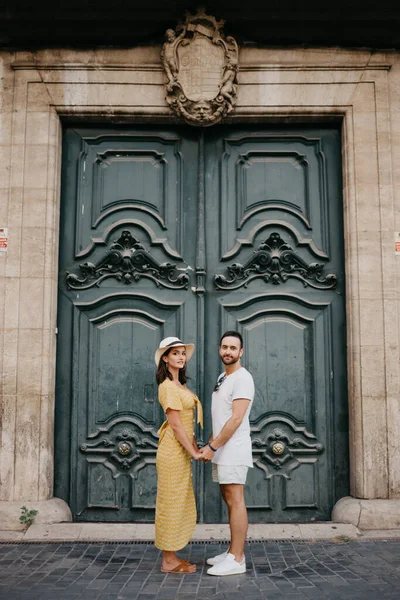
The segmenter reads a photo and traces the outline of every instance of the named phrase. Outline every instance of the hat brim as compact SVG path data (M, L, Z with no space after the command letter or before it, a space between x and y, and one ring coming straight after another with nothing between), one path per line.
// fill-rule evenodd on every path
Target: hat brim
M186 344L184 343L177 343L165 348L158 348L155 353L155 357L154 355L156 366L157 364L158 367L161 356L171 348L184 346L186 350L186 362L188 362L193 354L193 353L195 349L195 345L191 343Z

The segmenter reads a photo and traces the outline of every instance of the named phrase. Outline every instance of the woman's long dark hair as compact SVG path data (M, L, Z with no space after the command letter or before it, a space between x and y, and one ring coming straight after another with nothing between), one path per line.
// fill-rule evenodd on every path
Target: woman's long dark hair
M171 374L168 369L167 363L163 360L163 356L167 356L173 348L169 348L160 358L156 375L156 381L159 386L166 378L173 379ZM186 363L183 368L179 370L178 378L180 383L183 385L187 382L189 378L186 374Z

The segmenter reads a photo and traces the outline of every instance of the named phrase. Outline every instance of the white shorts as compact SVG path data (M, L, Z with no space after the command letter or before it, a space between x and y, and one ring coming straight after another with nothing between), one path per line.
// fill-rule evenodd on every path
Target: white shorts
M245 485L248 471L248 467L244 465L221 465L212 463L212 478L214 482L221 484L240 484Z

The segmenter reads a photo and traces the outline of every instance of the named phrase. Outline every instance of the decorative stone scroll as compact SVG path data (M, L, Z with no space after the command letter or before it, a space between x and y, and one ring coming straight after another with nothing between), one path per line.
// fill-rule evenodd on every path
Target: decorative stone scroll
M285 282L289 278L298 278L305 287L309 286L318 289L333 289L337 283L337 277L333 274L322 275L324 265L317 263L308 263L293 250L289 244L284 241L278 233L274 231L266 241L261 244L250 259L243 265L235 263L227 267L228 277L218 273L214 277L214 283L218 289L235 289L247 286L252 279L261 278L267 283L278 285Z
M189 124L197 126L210 126L218 122L233 110L236 101L238 62L238 45L232 36L224 37L223 30L224 20L218 21L213 17L206 14L203 9L199 9L195 15L186 14L186 20L184 24L166 31L166 41L163 46L161 57L167 78L166 91L166 100L175 113Z
M96 264L89 262L79 265L81 276L67 272L66 284L69 289L85 289L100 285L103 280L111 277L126 284L138 281L142 278L148 278L154 281L156 285L172 289L187 289L189 282L189 277L186 272L176 275L176 265L167 262L159 263L145 248L140 242L133 237L129 231L124 230L120 236L110 247L105 257Z

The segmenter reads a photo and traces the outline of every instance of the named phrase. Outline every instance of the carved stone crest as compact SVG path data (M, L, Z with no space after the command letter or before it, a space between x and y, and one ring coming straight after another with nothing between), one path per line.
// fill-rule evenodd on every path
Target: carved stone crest
M206 14L202 8L194 15L187 14L185 23L174 30L169 28L166 32L166 41L163 46L161 57L167 78L166 91L166 100L175 113L191 125L200 126L210 126L218 122L233 110L236 99L238 63L238 47L234 38L223 34L224 20L218 21L213 17Z

